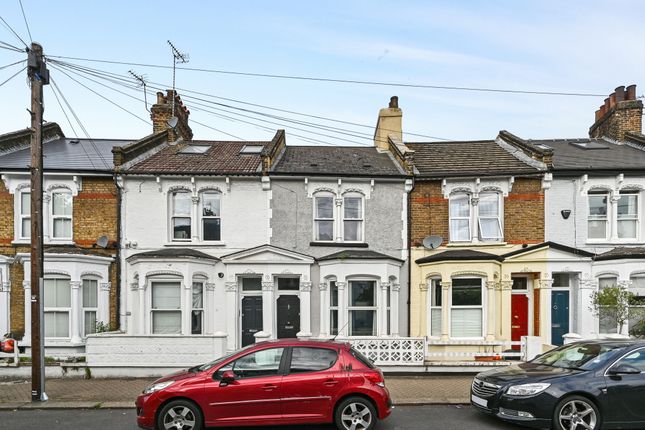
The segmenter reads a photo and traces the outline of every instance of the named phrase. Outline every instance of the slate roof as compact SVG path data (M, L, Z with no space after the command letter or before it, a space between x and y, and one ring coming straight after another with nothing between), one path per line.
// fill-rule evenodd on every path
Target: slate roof
M398 261L403 263L403 260L396 258L392 257L388 255L373 251L367 250L357 250L349 249L336 252L316 259L319 261L322 261L339 259L344 260L352 259L357 260L379 260L386 259Z
M406 146L415 151L414 158L415 165L421 177L477 176L488 176L504 174L538 174L539 170L523 162L504 149L493 140L484 140L480 141L438 142L405 142Z
M516 255L542 248L547 247L555 249L573 254L578 255L585 257L593 257L595 254L584 250L563 245L552 241L548 241L539 244L528 246L524 248L504 254L503 257L505 258Z
M295 174L349 176L405 176L405 174L387 153L379 152L375 147L299 146L287 146L281 157L272 169L272 173Z
M553 171L592 170L626 170L630 169L645 170L645 151L636 148L626 144L618 144L599 138L579 138L574 139L530 140L526 141L533 145L547 146L553 148ZM591 148L601 146L605 148L587 149L583 148L575 144L581 144Z
M244 146L259 146L266 147L272 142L266 141L192 141L188 143L181 143L172 146L168 146L146 159L126 169L124 173L139 173L192 174L196 175L205 174L219 174L246 175L259 174L261 166L261 157L259 153L249 154L239 154ZM204 145L210 147L204 154L187 154L180 151L188 145Z
M193 258L209 259L210 260L219 261L219 258L207 254L193 249L185 248L166 248L163 249L148 251L135 254L127 258L127 260L144 257L145 258L180 258L184 257Z
M43 143L43 161L45 170L72 171L95 171L110 172L114 169L113 161L112 148L116 146L122 146L132 141L126 140L60 138ZM0 156L0 169L15 169L23 170L27 169L31 162L30 148L28 147Z
M645 259L645 248L641 247L617 247L602 254L597 255L595 259L597 261L609 260L622 259Z
M418 259L415 262L419 264L442 261L465 260L484 260L503 261L505 257L497 255L484 252L467 249L450 250L439 253Z

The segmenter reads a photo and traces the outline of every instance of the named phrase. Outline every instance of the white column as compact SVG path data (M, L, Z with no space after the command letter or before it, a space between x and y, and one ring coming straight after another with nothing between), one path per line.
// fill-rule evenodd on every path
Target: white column
M111 285L110 281L105 283L99 283L99 290L97 320L109 326L110 320L110 297Z
M44 191L42 200L43 208L43 221L42 225L43 231L43 239L44 243L49 242L51 234L50 232L53 227L54 226L50 226L51 217L49 217L50 209L51 195L45 192Z
M32 299L31 286L30 281L23 280L24 298L24 332L23 343L28 343L26 344L31 345L31 297Z
M610 229L610 241L614 243L618 241L617 228L618 207L618 203L620 196L618 191L612 192L610 197L609 218L608 228Z
M231 351L236 349L239 335L237 328L237 324L239 312L239 307L237 301L237 293L238 285L236 281L234 282L226 282L225 285L226 307L226 329L228 337L227 338L227 349Z
M335 209L336 215L335 219L334 226L336 237L336 242L342 242L343 238L343 221L342 223L343 217L342 208L343 198L335 198Z
M390 288L390 328L391 336L395 337L399 337L399 301L400 283L391 283Z
M311 329L311 296L312 282L300 282L300 332L296 334L298 338L308 338L312 336Z
M214 306L215 300L214 295L215 287L215 283L204 283L205 288L204 293L203 302L204 316L203 314L204 322L203 320L204 328L204 334L212 334L216 331L215 328L215 317Z
M389 292L389 288L390 286L389 282L380 282L379 297L377 297L377 333L375 333L379 336L387 336L387 296Z
M347 305L348 307L348 302L346 288L346 282L337 281L336 285L338 289L338 336L345 337L349 335L348 314Z
M446 282L442 281L442 329L441 340L449 340L450 316L450 298L451 282Z
M552 289L553 279L540 279L539 283L540 287L540 301L541 323L540 333L542 338L547 344L551 344L552 340L551 338L552 324L551 318L552 308ZM583 312L583 315L592 313L590 312ZM583 308L588 310L588 307Z
M11 287L10 282L2 282L0 285L0 310L3 314L0 317L0 336L1 336L10 331L10 297Z
M145 295L147 283L148 282L144 280L143 284L139 284L138 291L138 319L139 335L148 334L152 333L152 320L147 325L146 322L148 320L152 317L146 313L146 299Z
M181 313L182 317L181 319L182 325L181 333L185 335L191 335L192 331L191 313L192 309L192 281L187 279L185 284L183 294L184 292L183 308Z
M73 344L77 344L82 342L80 326L81 322L80 314L81 308L80 296L81 286L81 281L70 281L71 293L71 313L70 317L71 321L71 325L70 342Z
M483 310L485 312L486 328L486 340L489 341L495 340L496 326L495 292L498 283L494 281L487 281L486 284L486 305Z
M200 233L201 225L198 224L200 219L198 211L199 209L198 205L199 201L199 196L191 196L192 204L192 213L191 230L192 242L199 242Z
M475 193L471 199L472 214L471 219L471 225L472 243L479 243L479 225L478 221L479 215L479 209L478 205L479 201L479 194Z
M126 330L127 334L142 334L139 323L138 298L139 281L135 280L134 282L130 283L130 287L128 293L130 297L127 304L126 316L127 321ZM128 313L131 315L127 316L127 314Z
M273 304L274 300L274 281L268 281L266 282L262 282L262 299L263 321L263 326L262 330L265 338L273 338L272 333L273 323L275 319L273 313L274 308Z
M325 282L321 282L323 283L319 283L319 289L320 315L319 319L320 323L319 336L322 338L329 336L329 330L330 320L329 322L330 309L328 284Z

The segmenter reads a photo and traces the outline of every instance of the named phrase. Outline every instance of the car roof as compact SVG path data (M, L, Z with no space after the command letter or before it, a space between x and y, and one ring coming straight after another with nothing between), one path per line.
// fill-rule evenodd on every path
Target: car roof
M616 347L629 346L645 346L645 339L594 339L590 340L582 340L575 343L578 344L590 344L607 345Z
M348 342L343 342L332 340L309 340L293 338L287 339L275 339L259 342L252 348L264 346L279 347L281 346L286 347L292 346L307 347L331 347L335 349L349 349L350 345Z

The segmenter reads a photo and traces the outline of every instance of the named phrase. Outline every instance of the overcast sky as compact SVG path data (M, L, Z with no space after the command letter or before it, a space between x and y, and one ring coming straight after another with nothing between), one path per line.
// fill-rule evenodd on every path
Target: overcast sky
M41 43L47 55L169 66L173 61L167 39L191 57L189 63L177 67L267 74L441 86L596 94L592 97L529 95L366 85L258 77L177 69L176 86L191 110L191 123L196 139L270 139L277 128L286 128L288 144L313 144L295 135L336 145L369 144L379 108L386 107L390 96L398 95L404 115L404 131L454 140L493 139L502 128L527 138L586 137L596 110L617 85L638 84L637 95L645 93L645 57L643 53L645 2L639 0L585 1L241 1L122 1L21 0L34 41ZM94 83L67 68L60 70L50 63L51 76L91 137L137 139L152 132L141 88L127 88L95 76ZM29 126L29 92L24 71L0 88L0 134ZM147 77L148 87L172 87L172 69L138 65L114 64L55 58L127 77L129 69ZM58 104L51 85L45 89L45 120L59 122L67 136L86 137L66 107L74 132ZM0 14L27 44L31 43L18 0L2 0ZM365 125L360 127L226 101L221 97ZM0 49L0 67L26 58L26 53ZM22 43L0 22L0 42L23 47ZM0 84L21 69L22 64L0 69ZM431 141L426 137L407 135L407 141ZM105 99L78 84L71 77L90 88Z

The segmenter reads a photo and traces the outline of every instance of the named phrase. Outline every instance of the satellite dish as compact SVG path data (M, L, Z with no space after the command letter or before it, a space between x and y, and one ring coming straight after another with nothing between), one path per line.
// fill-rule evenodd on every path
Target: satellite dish
M108 237L104 235L100 237L99 237L96 242L97 245L102 248L106 248L108 244Z
M175 128L178 122L178 118L176 116L172 116L167 122L167 123L171 128Z
M440 246L444 239L440 236L428 236L423 239L423 246L426 248L430 249L434 249Z

